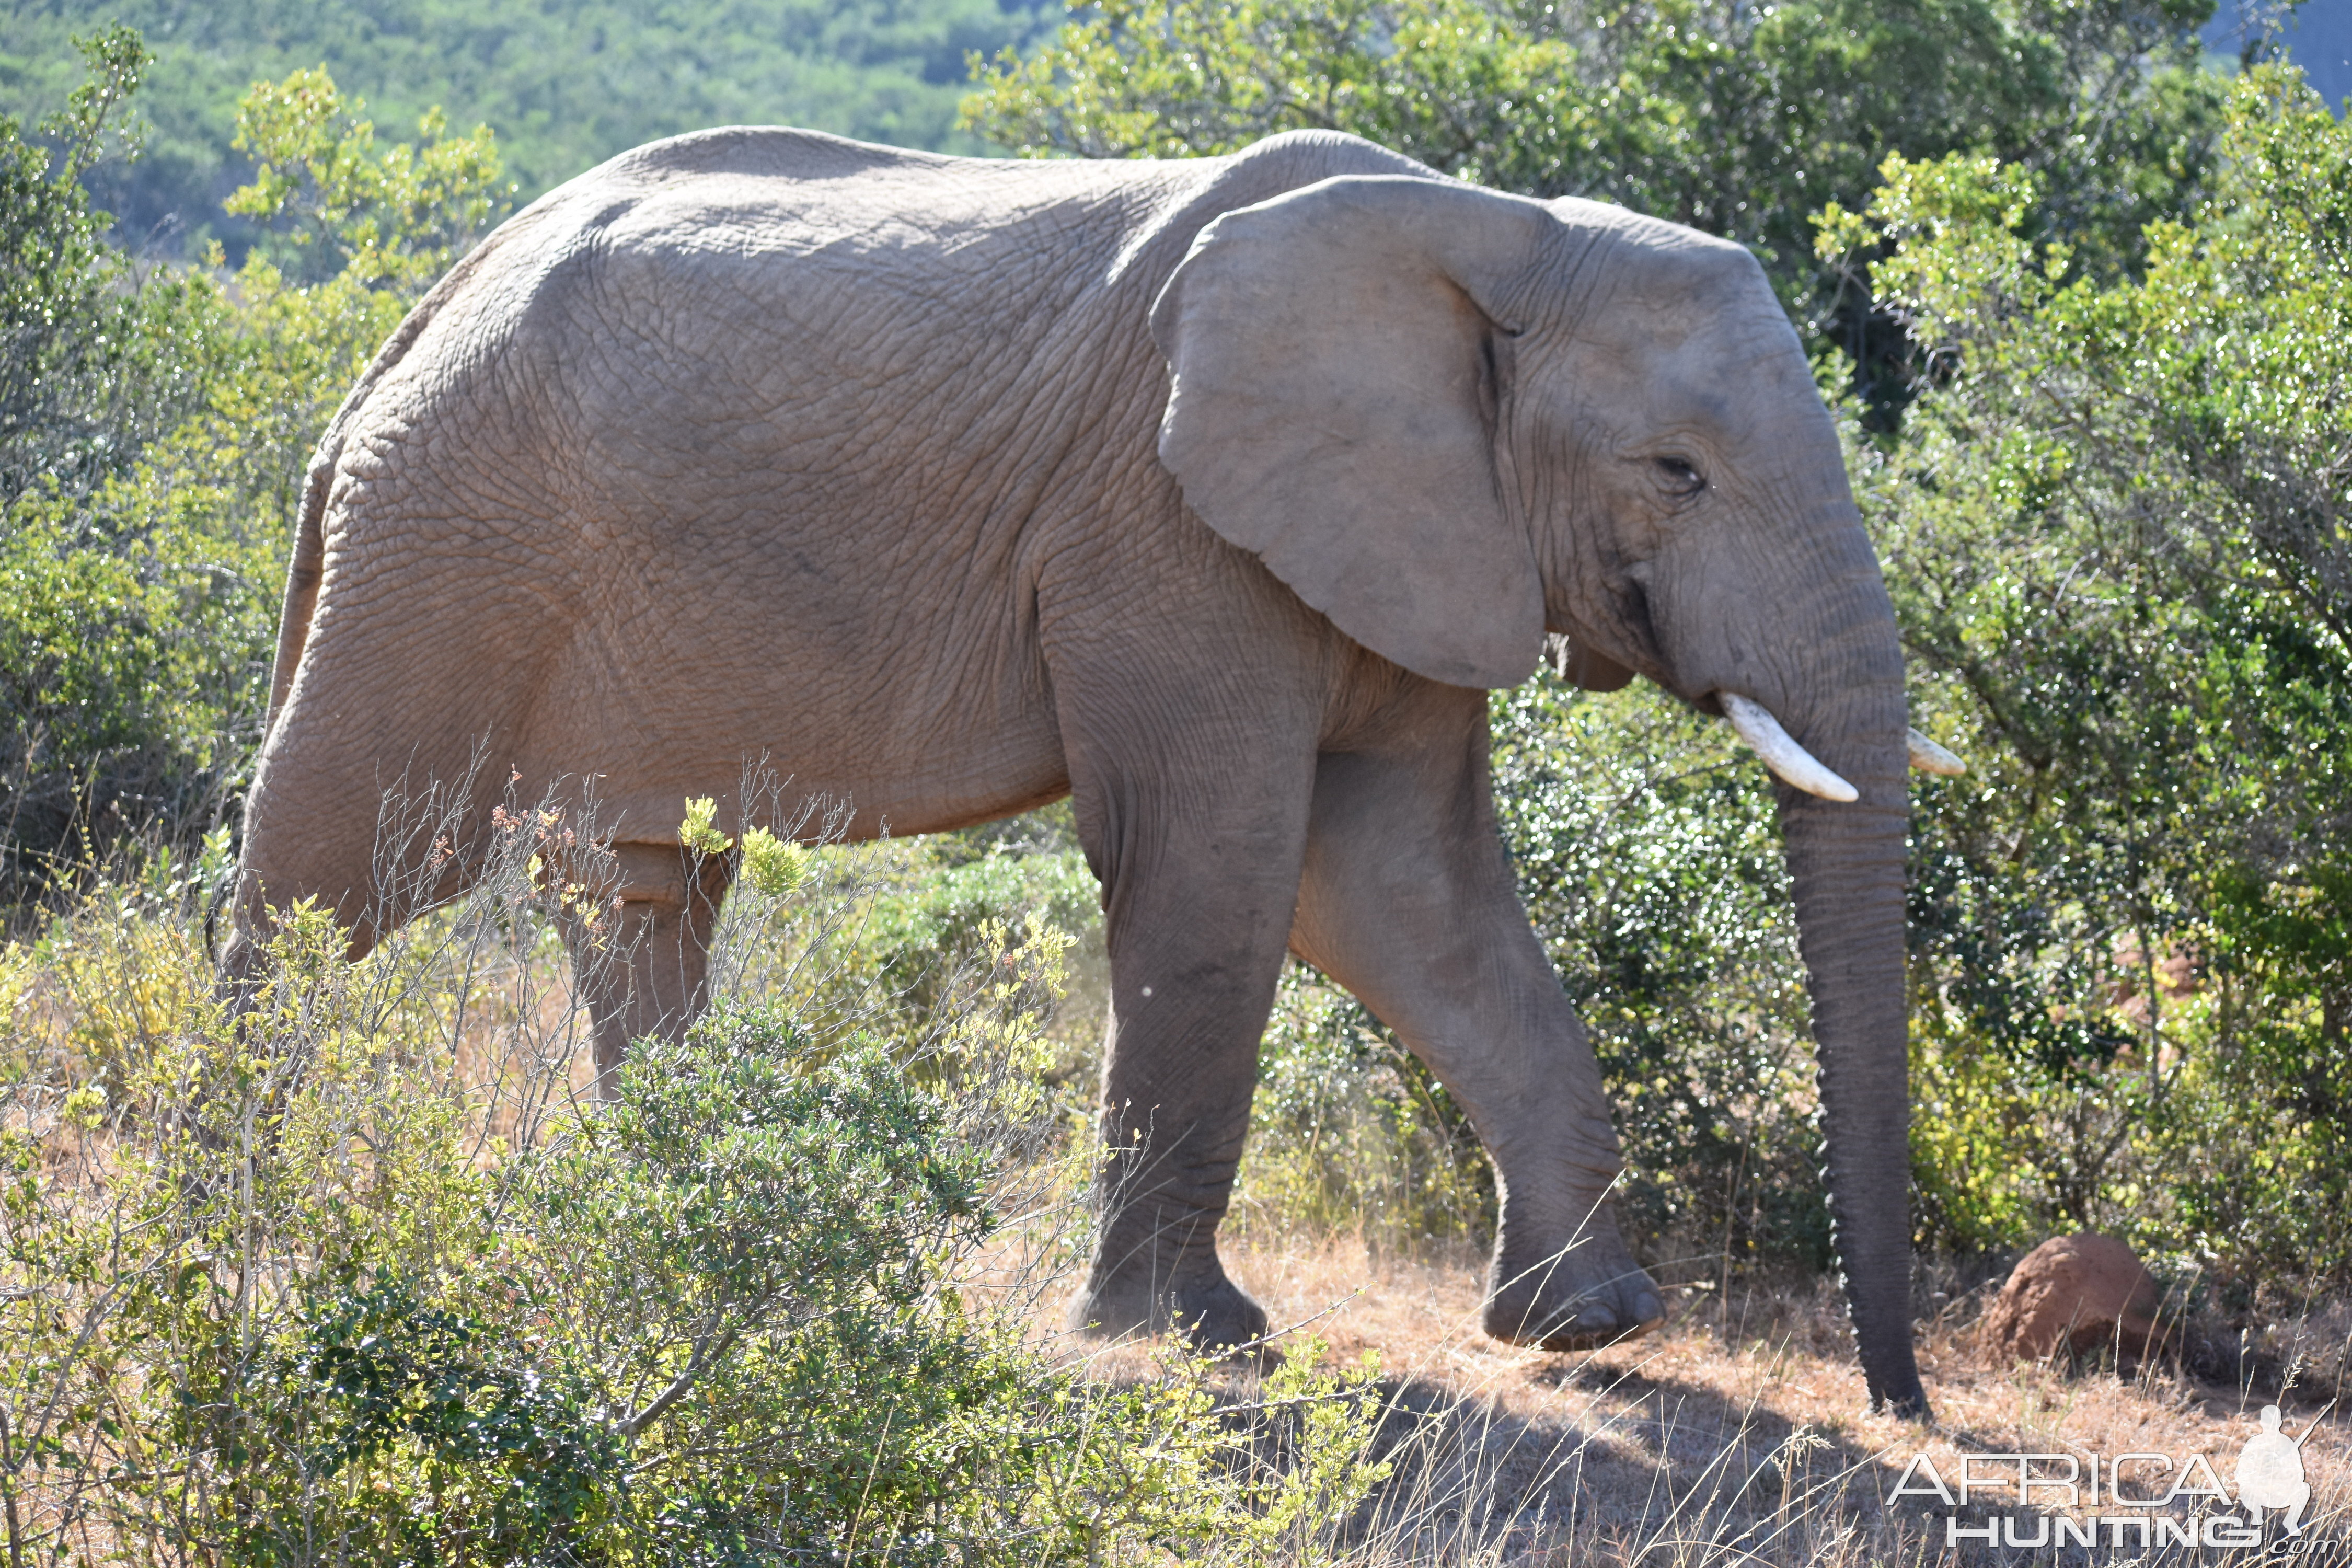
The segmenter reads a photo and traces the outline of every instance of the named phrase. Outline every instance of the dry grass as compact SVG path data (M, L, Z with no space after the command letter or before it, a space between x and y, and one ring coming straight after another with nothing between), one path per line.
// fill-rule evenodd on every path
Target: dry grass
M1360 1245L1343 1241L1234 1251L1229 1261L1281 1324L1308 1321L1343 1362L1377 1352L1390 1408L1381 1441L1396 1469L1360 1521L1354 1560L1373 1563L1599 1564L2202 1562L2249 1556L2210 1548L2068 1547L2063 1553L1948 1548L1940 1506L1883 1501L1916 1453L1927 1452L1949 1479L1960 1453L2171 1454L2204 1453L2225 1485L2265 1395L2205 1384L2156 1364L2126 1376L2045 1365L1996 1365L1975 1351L1972 1312L1964 1305L1923 1330L1923 1364L1937 1420L1933 1426L1867 1413L1839 1297L1829 1281L1780 1289L1679 1291L1667 1326L1641 1342L1597 1352L1566 1356L1499 1345L1476 1331L1481 1262L1467 1255L1433 1263L1372 1262ZM2345 1505L2352 1500L2351 1421L2328 1415L2305 1452L2323 1552L2347 1552ZM2032 1515L1998 1490L1963 1512L1962 1524L2012 1511L2030 1539ZM2321 1410L2288 1393L2288 1430L2297 1432ZM1104 1374L1128 1371L1116 1354L1096 1363Z

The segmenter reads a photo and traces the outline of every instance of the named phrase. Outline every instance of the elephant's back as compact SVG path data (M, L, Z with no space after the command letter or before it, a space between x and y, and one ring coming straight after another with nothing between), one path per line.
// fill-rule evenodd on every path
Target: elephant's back
M1431 172L1367 142L1332 132L1288 132L1232 155L1194 160L1055 161L967 158L870 144L814 131L735 126L669 138L625 153L549 193L498 229L426 302L431 316L395 369L379 364L369 400L395 422L467 386L509 409L527 406L554 387L589 401L612 393L641 412L648 380L664 394L732 395L772 414L828 388L858 402L856 383L998 379L1036 427L1077 358L1098 387L1106 372L1160 383L1147 321L1150 301L1200 228L1220 213L1338 174ZM832 374L813 383L806 367L830 362ZM1003 412L1005 395L968 400Z
M815 130L773 126L730 126L706 129L657 140L619 153L549 194L560 199L576 186L606 189L632 184L650 186L698 176L728 176L821 180L845 178L878 169L936 166L966 161L942 154L859 141Z
M1342 173L1436 176L1433 171L1358 137L1326 132L1284 132L1230 155L1173 160L1047 160L964 157L867 143L809 129L730 126L664 139L625 153L550 192L491 237L501 257L472 292L493 293L501 279L555 293L593 270L651 263L669 280L750 267L772 281L824 273L853 268L876 286L932 279L974 312L1052 308L1034 291L1045 279L1080 288L1126 285L1146 306L1201 226L1219 213Z
M779 277L793 259L821 259L828 268L853 265L877 279L895 274L968 272L1007 266L1026 255L1064 276L1109 260L1154 214L1214 177L1231 159L1169 163L1005 160L960 157L861 142L815 131L734 126L681 135L634 149L553 190L512 221L536 230L530 252L511 258L546 287L586 254L620 265L643 258L677 271L717 270L751 260Z
M873 145L813 131L730 127L671 138L625 153L547 194L489 237L398 368L370 395L379 416L484 400L506 409L568 407L576 416L572 437L642 423L649 395L726 426L728 404L806 421L868 407L883 384L900 398L909 384L1027 371L1033 381L1057 369L1043 341L1118 338L1147 350L1148 293L1119 265L1136 240L1231 160L1153 164L971 159ZM956 413L940 405L929 439L950 434ZM972 400L1002 410L1002 397Z

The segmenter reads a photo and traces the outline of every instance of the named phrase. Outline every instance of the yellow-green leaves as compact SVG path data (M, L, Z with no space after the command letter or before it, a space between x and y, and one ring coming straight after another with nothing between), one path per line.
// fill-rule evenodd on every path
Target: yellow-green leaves
M814 860L809 851L799 843L779 837L764 826L748 828L742 836L739 875L752 890L766 899L782 899L800 889L811 875ZM698 857L721 856L735 847L735 841L716 828L717 804L711 796L687 799L678 840L687 852Z
M767 898L782 898L799 889L810 875L812 858L808 851L796 842L780 839L764 827L752 827L743 836L741 875L753 890Z
M802 844L780 837L764 826L751 826L743 833L738 874L752 890L764 899L782 899L800 889L813 873L814 857ZM716 828L717 804L711 796L688 798L677 839L688 852L699 858L721 855L735 847L735 841Z
M2018 231L2042 195L2045 182L2032 171L1987 156L1955 153L1932 161L1911 161L1892 153L1879 166L1881 184L1860 214L1831 202L1815 218L1816 251L1823 260L1850 266L1884 247L1893 250L1866 268L1870 289L1883 303L1906 312L1914 342L1931 353L2046 300L2065 262L2063 247L2040 259Z
M732 839L718 831L714 825L717 807L712 796L688 798L685 804L685 816L678 832L679 842L689 853L699 856L713 856L724 853L732 847Z
M86 1083L68 1092L60 1102L59 1111L66 1121L85 1131L94 1130L103 1122L109 1099L103 1087L96 1083Z
M240 102L236 148L252 153L258 166L254 183L238 190L224 204L229 211L266 220L291 218L296 247L320 246L348 271L373 286L418 288L431 280L464 250L512 195L515 186L503 183L493 133L486 124L463 136L453 136L437 107L419 121L421 142L377 150L373 122L360 117L363 105L343 99L324 69L297 70L279 83L257 83Z
M963 105L964 126L1027 157L1075 151L1087 156L1192 156L1232 152L1271 133L1297 129L1340 129L1379 141L1474 182L1521 188L1560 162L1554 144L1596 141L1602 133L1574 95L1576 52L1561 37L1522 27L1475 0L1245 0L1242 5L1181 0L1167 5L1116 0L1071 21L1050 46L1024 60L1008 50L992 62L970 61L980 88Z

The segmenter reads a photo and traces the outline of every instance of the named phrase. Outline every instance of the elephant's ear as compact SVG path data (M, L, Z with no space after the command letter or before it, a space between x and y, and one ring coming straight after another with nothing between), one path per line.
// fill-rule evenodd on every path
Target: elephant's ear
M1543 648L1543 598L1531 542L1503 497L1494 426L1514 327L1492 308L1536 263L1550 217L1540 205L1447 181L1405 176L1337 177L1221 216L1203 230L1156 302L1150 325L1173 374L1158 449L1192 510L1224 540L1257 553L1276 576L1356 641L1430 679L1471 687L1512 687L1530 675Z

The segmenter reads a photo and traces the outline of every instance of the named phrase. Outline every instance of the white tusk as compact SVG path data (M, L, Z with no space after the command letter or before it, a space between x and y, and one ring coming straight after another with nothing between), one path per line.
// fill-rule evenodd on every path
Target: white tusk
M1965 763L1955 753L1926 737L1914 728L1906 731L1909 765L1916 770L1943 776L1960 776L1967 771Z
M1720 706L1742 741L1751 747L1772 773L1791 786L1824 799L1851 803L1858 798L1857 790L1822 764L1793 740L1768 710L1752 700L1736 693L1717 692Z

